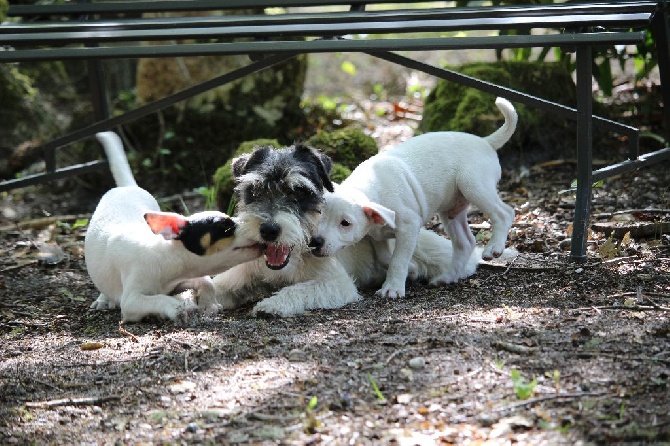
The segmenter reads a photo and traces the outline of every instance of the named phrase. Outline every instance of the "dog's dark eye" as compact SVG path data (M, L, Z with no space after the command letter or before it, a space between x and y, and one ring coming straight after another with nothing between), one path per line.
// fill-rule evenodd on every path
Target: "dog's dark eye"
M340 224L341 226L346 227L350 226L351 224L348 220L344 219L343 219Z

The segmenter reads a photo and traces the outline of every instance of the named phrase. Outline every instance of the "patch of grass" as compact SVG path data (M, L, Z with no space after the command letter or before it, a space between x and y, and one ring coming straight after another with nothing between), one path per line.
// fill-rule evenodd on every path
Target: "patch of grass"
M529 383L523 378L520 372L516 369L512 369L510 373L516 397L521 400L525 400L531 398L534 394L534 390L537 385L537 381L534 377Z

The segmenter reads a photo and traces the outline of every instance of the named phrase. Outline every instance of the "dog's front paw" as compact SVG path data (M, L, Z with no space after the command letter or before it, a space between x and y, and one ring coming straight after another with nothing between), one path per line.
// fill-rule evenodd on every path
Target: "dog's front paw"
M261 301L255 305L251 312L251 315L265 318L294 316L295 315L303 312L304 308L296 308L296 302L289 299L285 299L284 296L276 294Z

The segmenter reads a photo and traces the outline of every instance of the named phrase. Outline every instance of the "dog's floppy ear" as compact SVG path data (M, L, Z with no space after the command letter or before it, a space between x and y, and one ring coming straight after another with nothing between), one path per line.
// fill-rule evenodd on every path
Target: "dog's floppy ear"
M155 234L163 236L167 240L175 240L180 234L182 229L187 223L187 219L183 216L175 213L161 212L148 212L144 214L144 218L150 228Z
M324 188L330 192L334 192L334 188L329 176L332 166L332 162L329 156L315 149L303 144L296 144L295 148L296 152L296 155L310 158L313 161Z
M233 176L236 178L240 177L254 165L262 164L272 150L272 148L268 146L257 146L251 154L244 154L232 160L232 168Z
M362 206L363 211L368 219L370 221L374 224L379 225L387 225L392 229L396 229L395 220L395 213L394 211L374 202L371 202L366 205Z

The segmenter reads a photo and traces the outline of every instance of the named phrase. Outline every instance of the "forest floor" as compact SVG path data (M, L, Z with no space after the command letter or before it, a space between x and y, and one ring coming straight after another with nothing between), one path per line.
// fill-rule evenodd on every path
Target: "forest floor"
M31 189L0 197L0 444L479 444L506 445L652 443L670 442L670 236L670 170L667 162L610 179L594 190L588 261L571 263L569 251L574 198L567 190L575 175L575 164L567 159L503 174L500 189L503 200L515 207L517 215L508 243L520 252L513 261L482 264L472 277L441 289L412 284L405 299L384 300L365 290L361 301L338 310L321 310L286 319L258 319L250 316L248 308L190 321L187 328L156 320L120 326L120 312L88 310L97 293L87 275L83 259L84 215L71 215L66 196L55 197L44 189ZM382 146L412 134L406 119L389 119L370 130ZM479 240L486 240L489 225L475 209L469 219ZM602 231L617 227L615 238Z

